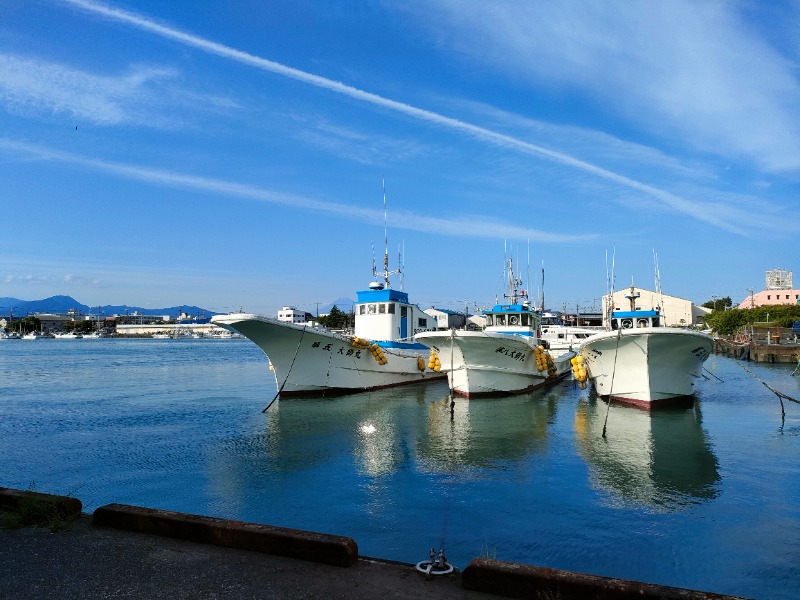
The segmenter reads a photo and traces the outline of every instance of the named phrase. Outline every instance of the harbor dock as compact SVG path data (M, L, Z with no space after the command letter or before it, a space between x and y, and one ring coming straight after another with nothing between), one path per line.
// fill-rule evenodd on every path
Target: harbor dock
M764 363L785 363L794 364L800 361L800 340L795 332L789 328L762 328L756 329L750 328L750 330L731 336L714 337L714 352L731 358Z

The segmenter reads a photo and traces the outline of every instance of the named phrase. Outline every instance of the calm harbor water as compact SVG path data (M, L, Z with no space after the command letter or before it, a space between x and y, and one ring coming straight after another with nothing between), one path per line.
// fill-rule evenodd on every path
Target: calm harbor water
M444 381L332 399L280 399L262 414L277 389L263 354L248 340L101 340L0 341L0 486L76 496L88 513L105 503L118 502L352 536L363 555L409 562L424 560L430 548L444 545L451 562L461 568L478 556L757 598L800 598L800 405L788 402L783 423L778 398L733 360L712 355L694 407L653 413L602 403L570 380L537 394L489 400L456 400L452 410ZM791 377L793 365L747 365L754 375L787 395L800 399L800 377ZM608 410L607 438L601 435Z

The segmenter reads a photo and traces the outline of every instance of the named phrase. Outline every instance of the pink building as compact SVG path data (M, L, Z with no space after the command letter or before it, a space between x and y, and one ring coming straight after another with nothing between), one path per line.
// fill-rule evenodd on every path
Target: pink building
M751 295L747 297L739 304L737 308L744 309L762 306L790 304L796 304L800 303L800 289L768 289Z

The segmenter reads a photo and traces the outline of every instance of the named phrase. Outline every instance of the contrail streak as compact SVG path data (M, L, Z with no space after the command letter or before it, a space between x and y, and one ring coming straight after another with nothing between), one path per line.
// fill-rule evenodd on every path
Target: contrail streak
M90 0L60 0L76 7L138 28L221 57L227 58L269 72L293 79L427 122L464 133L479 140L542 157L561 164L566 165L657 199L676 211L735 233L744 234L743 230L722 219L712 211L701 211L697 204L666 191L562 153L466 122L390 99L323 77L309 73L166 26L124 10L109 7Z
M184 189L193 189L293 207L316 212L324 212L370 223L383 224L383 211L330 202L269 190L256 186L189 174L84 157L36 145L0 137L0 148L46 160L75 164L90 169L114 174L128 179L164 185ZM406 212L396 212L396 224L400 228L430 233L464 237L475 237L495 239L499 237L522 238L533 237L542 242L580 242L596 239L596 235L589 234L575 235L556 234L499 222L491 223L482 216L459 219L430 217Z

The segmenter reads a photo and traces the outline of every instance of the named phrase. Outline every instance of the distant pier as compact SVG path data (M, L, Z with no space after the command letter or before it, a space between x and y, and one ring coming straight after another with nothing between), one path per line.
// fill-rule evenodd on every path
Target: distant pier
M759 328L740 333L733 336L715 337L714 342L714 353L741 360L747 360L762 363L784 363L793 364L800 361L800 341L797 334L788 328Z

